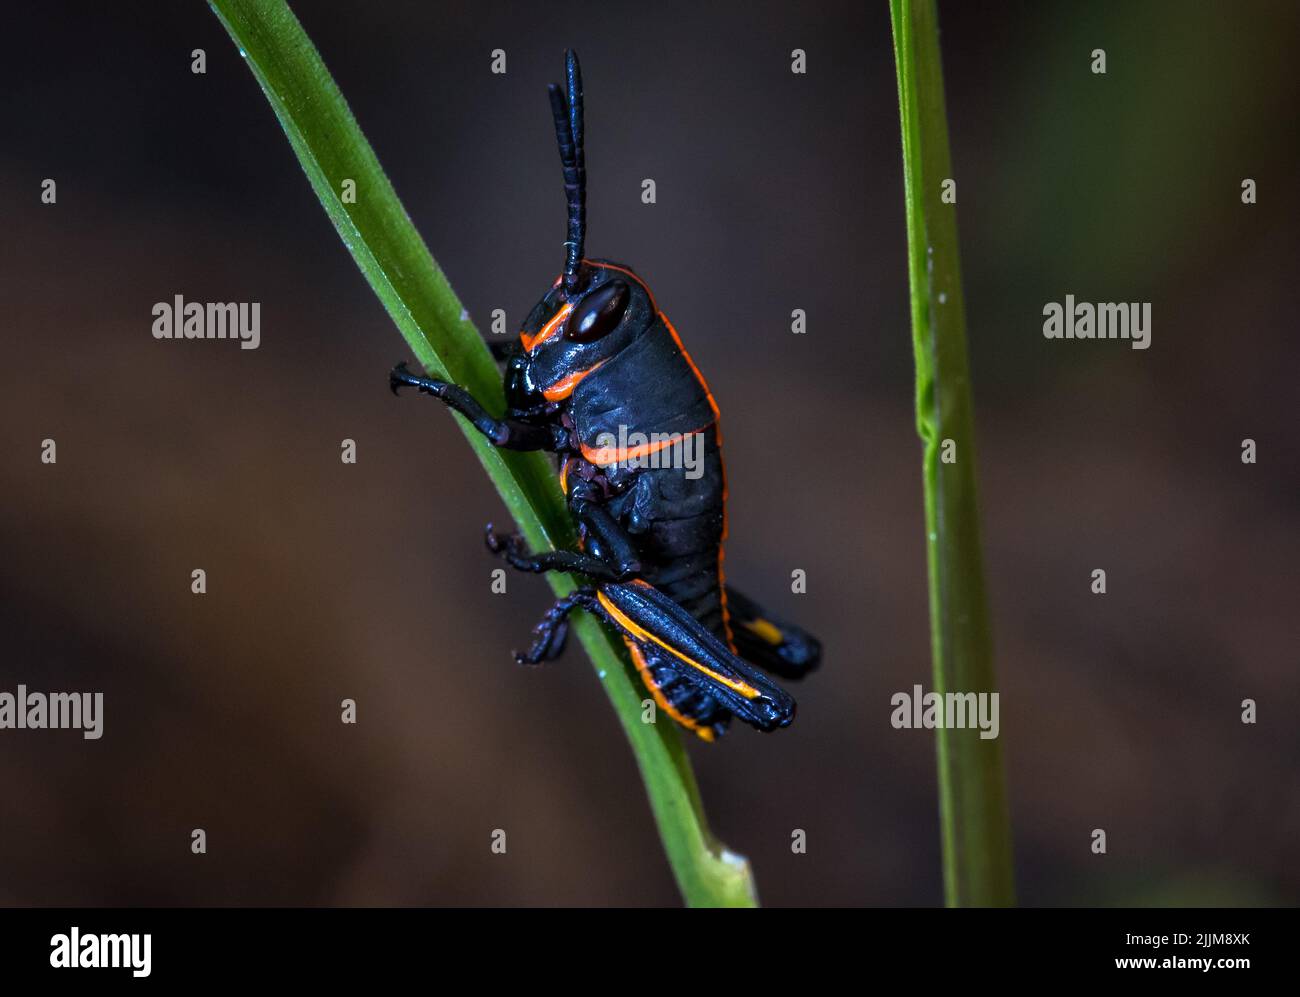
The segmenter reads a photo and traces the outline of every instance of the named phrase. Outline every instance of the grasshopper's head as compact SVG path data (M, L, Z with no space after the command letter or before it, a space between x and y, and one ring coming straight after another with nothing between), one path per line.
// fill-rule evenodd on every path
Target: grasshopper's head
M507 396L512 408L526 409L567 399L579 382L629 346L652 325L657 311L646 285L628 268L605 261L582 261L583 285L573 297L565 290L562 277L531 311L520 334L520 348L507 369Z

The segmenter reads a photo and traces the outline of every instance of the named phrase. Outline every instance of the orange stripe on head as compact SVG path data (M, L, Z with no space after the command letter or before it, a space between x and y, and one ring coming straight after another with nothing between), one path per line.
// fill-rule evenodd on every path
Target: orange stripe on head
M748 684L725 676L680 652L659 638L645 630L629 618L610 601L603 591L597 590L597 599L618 625L639 640L657 645L672 654L686 664L736 692L748 699L754 699L760 696L759 691Z
M572 310L572 303L566 303L557 312L536 334L531 336L525 332L520 332L520 341L524 351L530 353L540 344L556 335Z
M590 367L572 373L568 375L542 391L543 396L547 401L554 402L562 400L570 396L578 383L601 366L606 362L602 360Z

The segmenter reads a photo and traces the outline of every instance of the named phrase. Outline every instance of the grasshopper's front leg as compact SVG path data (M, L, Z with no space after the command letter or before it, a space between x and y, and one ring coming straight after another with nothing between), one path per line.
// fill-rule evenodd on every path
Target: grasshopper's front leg
M403 362L396 365L390 373L390 388L396 395L401 387L415 387L420 391L440 399L449 407L465 416L495 447L517 450L543 450L556 452L567 447L568 432L558 424L536 425L507 418L499 419L490 415L482 405L465 389L457 385L411 374Z

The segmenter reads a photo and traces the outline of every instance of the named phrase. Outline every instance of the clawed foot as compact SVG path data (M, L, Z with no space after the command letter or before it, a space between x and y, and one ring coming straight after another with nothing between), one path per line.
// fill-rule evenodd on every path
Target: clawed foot
M517 560L528 560L528 552L522 537L514 533L502 535L496 533L493 524L488 523L485 530L485 543L489 551L495 555L502 556L513 565Z
M567 640L568 624L564 622L552 627L544 620L534 631L535 638L527 652L514 652L515 663L522 665L538 665L556 658L563 652Z
M443 382L417 376L408 371L406 361L401 361L390 372L390 390L397 396L401 387L415 387L421 391L437 397L441 397L447 385Z

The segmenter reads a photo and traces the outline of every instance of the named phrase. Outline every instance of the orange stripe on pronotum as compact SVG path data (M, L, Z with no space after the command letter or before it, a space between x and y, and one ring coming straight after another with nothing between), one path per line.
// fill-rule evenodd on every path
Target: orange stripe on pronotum
M568 398L579 383L602 365L604 360L585 369L573 372L542 391L543 396L547 401L554 402Z

